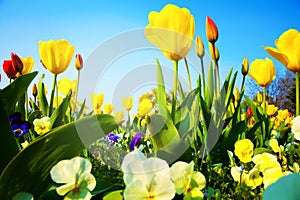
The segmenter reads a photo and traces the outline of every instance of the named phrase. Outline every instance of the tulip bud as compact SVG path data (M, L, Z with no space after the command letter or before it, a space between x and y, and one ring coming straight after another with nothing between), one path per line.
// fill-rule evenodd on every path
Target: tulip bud
M76 54L75 57L75 67L77 70L81 70L83 66L83 62L81 54Z
M206 20L206 35L209 42L214 43L217 41L218 37L218 30L216 25L213 20L209 17L207 15Z
M111 104L105 104L104 106L104 110L105 114L106 114L110 115L114 109L114 106Z
M12 64L12 61L10 60L4 60L3 65L3 70L6 74L9 79L15 79L16 77L17 72L14 68Z
M38 97L37 96L38 93L36 84L34 84L32 88L32 94L34 97Z
M196 52L197 56L202 58L204 55L204 45L199 35L198 37L197 35L196 40L196 46L195 44Z
M220 57L220 55L217 47L213 44L209 42L209 51L212 58L214 60L215 60L217 63Z
M246 76L248 73L249 68L248 59L249 58L245 57L242 64L242 69L241 69L243 76Z
M17 54L13 53L10 54L11 57L12 65L16 72L20 72L18 73L22 74L23 66L22 60L20 58Z

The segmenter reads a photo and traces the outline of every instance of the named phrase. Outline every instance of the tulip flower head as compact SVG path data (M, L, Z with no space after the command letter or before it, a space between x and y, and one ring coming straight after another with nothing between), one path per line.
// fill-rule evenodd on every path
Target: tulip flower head
M3 70L9 79L13 79L17 78L17 72L14 68L12 64L12 61L10 60L4 60L3 64L2 67L3 65Z
M249 58L245 57L242 63L242 66L241 71L243 76L246 76L248 73L249 68L248 59Z
M216 62L218 62L219 58L220 58L220 54L218 49L217 46L216 46L211 43L209 43L209 51L212 59Z
M21 73L22 73L23 67L23 63L19 56L17 54L13 53L10 54L10 55L12 63L12 65L16 72Z
M31 56L24 58L20 56L19 57L21 60L23 64L23 68L21 73L18 72L16 76L18 77L22 75L30 73L34 65L34 61L32 56Z
M178 61L187 55L190 49L193 42L195 27L194 17L187 8L179 8L178 6L171 4L167 4L160 12L151 11L148 16L149 22L145 29L145 35L148 40L153 44L159 48L167 58L174 61Z
M111 114L114 109L114 106L111 104L105 104L104 107L104 112L109 115Z
M203 41L201 40L200 36L196 36L196 38L195 47L197 56L202 58L204 57L204 53L205 53Z
M250 64L250 69L252 70L248 72L248 74L251 78L255 80L255 81L259 86L264 87L268 86L276 77L276 71L274 66L273 61L268 58L265 58L265 60L261 59L257 59Z
M46 42L40 41L39 42L39 53L41 58L41 62L45 68L55 75L59 74L65 71L69 65L73 56L74 52L74 46L71 46L67 40L61 39L63 40L56 40L58 41L50 40Z
M213 44L217 41L218 37L218 30L216 25L214 21L208 16L206 18L206 35L209 42Z
M76 54L75 57L75 67L77 70L81 70L83 66L83 62L81 54Z
M298 30L294 29L290 29L286 31L276 40L275 39L275 44L277 48L269 47L265 46L264 49L273 57L282 63L286 68L295 73L300 71L300 34Z
M143 99L139 105L138 110L138 116L142 118L143 118L147 115L149 114L152 109L153 105L151 101L148 99Z
M122 105L127 111L131 110L131 109L133 105L133 98L131 97L127 97L129 98L122 98Z

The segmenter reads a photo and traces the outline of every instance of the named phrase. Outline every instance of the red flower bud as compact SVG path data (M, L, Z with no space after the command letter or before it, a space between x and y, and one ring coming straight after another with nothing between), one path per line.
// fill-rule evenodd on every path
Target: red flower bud
M21 60L17 54L13 53L10 54L10 55L12 63L12 65L16 72L20 72L18 73L22 74L23 66L22 60Z
M81 54L76 54L75 57L75 67L77 70L81 70L83 66L83 62Z
M214 43L217 41L218 37L218 30L216 25L213 20L209 17L207 15L206 20L206 35L209 42Z
M4 60L3 65L3 70L6 74L9 79L15 79L16 77L17 72L14 68L12 64L12 61L10 60Z
M38 97L37 96L38 93L36 84L34 84L32 88L32 94L34 97Z

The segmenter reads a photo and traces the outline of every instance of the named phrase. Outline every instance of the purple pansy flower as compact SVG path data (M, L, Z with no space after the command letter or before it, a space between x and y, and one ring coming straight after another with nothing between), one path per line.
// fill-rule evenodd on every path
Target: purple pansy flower
M31 128L31 124L27 121L23 121L21 118L21 114L18 112L15 113L9 117L9 120L11 124L11 126L15 136L18 137L20 137L25 134L28 133L30 128Z
M107 141L109 146L113 146L114 144L118 143L118 140L120 137L112 133L110 133L105 136L104 137L105 141Z
M142 137L142 133L140 132L139 132L135 134L133 138L133 141L132 139L129 146L131 152L132 151L133 151L135 146L139 143Z

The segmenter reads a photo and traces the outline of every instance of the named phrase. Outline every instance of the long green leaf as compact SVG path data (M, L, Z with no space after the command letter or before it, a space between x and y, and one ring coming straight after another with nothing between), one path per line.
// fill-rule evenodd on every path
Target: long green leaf
M45 75L43 73L39 80L37 88L38 91L39 103L40 106L43 114L43 116L47 116L48 114L49 109L47 99L45 93L45 89L43 81Z
M31 72L33 73L23 75L16 79L10 84L6 87L0 91L0 97L2 101L2 105L4 110L7 114L12 114L14 111L15 106L17 101L22 97L30 84L37 74L39 72Z
M50 118L50 121L52 125L52 128L54 128L58 126L62 125L62 122L66 114L66 112L68 108L71 96L71 92L69 92L69 94L65 97L60 105L55 109Z
M160 112L165 113L168 111L167 108L166 95L164 81L163 75L162 71L161 66L158 59L156 59L156 63L157 77L157 101L159 108L158 108Z
M117 126L113 117L109 115L93 115L62 126L58 127L47 134L36 140L18 154L14 158L7 166L0 177L0 195L1 199L12 199L13 196L19 192L26 191L32 193L36 199L39 199L42 194L48 190L53 183L50 177L49 173L52 167L61 160L71 158L78 155L84 148L90 145L95 141L116 128Z

